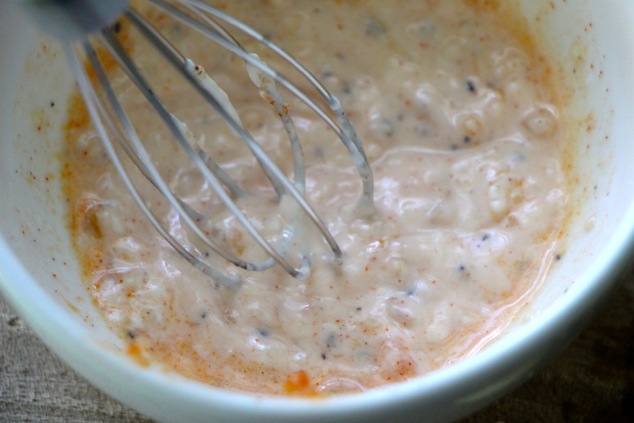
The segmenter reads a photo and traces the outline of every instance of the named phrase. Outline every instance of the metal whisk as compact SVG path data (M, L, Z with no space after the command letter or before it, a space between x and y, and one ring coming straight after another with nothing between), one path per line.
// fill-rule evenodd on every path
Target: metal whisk
M238 283L235 279L215 267L200 250L180 242L170 234L146 202L125 168L112 140L119 144L142 173L166 199L192 233L208 248L224 259L241 268L256 271L267 270L277 263L296 279L307 279L311 266L310 254L301 253L292 260L288 250L267 240L254 226L233 200L245 192L204 150L186 135L186 128L158 98L134 60L125 50L118 40L114 26L120 18L128 21L171 63L242 140L256 158L280 199L290 195L322 235L337 260L341 260L342 252L335 239L305 197L305 168L301 146L293 122L276 87L276 82L289 91L306 105L335 132L346 148L361 177L363 192L360 202L366 207L373 207L373 181L370 166L353 126L346 117L338 99L329 93L313 75L283 50L246 25L212 6L197 0L143 0L172 18L194 29L243 60L253 82L273 106L280 117L290 142L294 165L293 182L284 174L245 128L227 96L203 70L182 54L139 13L138 3L121 0L21 0L21 4L42 28L62 40L74 76L77 81L93 122L113 163L130 193L147 218L164 239L181 255L197 268L219 282L232 286ZM237 256L203 231L200 222L208 218L187 204L172 191L154 164L119 101L97 52L98 48L105 49L137 87L163 121L178 144L186 153L218 196L269 257L259 262L249 261ZM313 88L327 106L322 108L307 94L262 60L245 50L222 25L241 32L262 44L294 68ZM87 74L87 63L93 71L93 75Z

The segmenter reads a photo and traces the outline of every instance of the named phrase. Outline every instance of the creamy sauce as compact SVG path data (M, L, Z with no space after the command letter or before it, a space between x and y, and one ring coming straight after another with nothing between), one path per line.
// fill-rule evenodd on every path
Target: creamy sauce
M89 289L106 319L144 360L216 386L268 394L328 394L364 390L431 372L477 351L497 334L529 299L556 255L556 238L566 210L565 176L561 164L563 130L545 59L537 53L536 44L508 13L489 6L495 2L418 0L398 2L398 8L381 1L320 3L309 1L228 2L222 6L282 46L313 71L340 100L363 142L374 172L376 213L368 217L357 209L362 187L358 173L337 138L303 106L290 102L307 161L306 192L344 251L343 265L334 264L328 246L311 232L300 237L312 252L313 270L307 281L294 280L278 267L259 273L246 273L218 261L217 266L242 280L237 290L213 282L177 256L146 223L121 184L89 125L70 125L66 179L76 245L85 266ZM194 137L244 187L257 194L239 201L267 236L276 238L295 213L282 214L270 187L250 155L218 117L201 109L202 101L184 94L163 65L155 65L157 93L168 101L177 118L187 123ZM271 110L247 78L244 63L219 50L203 50L194 35L156 18L187 56L200 63L229 96L243 123L285 171L292 175L291 152L280 120L267 118ZM189 204L211 217L210 232L223 234L232 251L257 259L263 258L197 174L165 139L166 135L123 78L116 78L117 88L172 188ZM174 236L188 244L180 219L151 188L142 188ZM244 45L266 61L273 59L254 42ZM134 50L137 57L152 64L154 60L141 46Z

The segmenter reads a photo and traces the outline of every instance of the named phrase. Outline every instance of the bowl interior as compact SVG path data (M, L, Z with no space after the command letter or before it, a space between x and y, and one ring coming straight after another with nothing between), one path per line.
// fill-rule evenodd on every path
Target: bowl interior
M215 409L220 415L251 400L254 410L273 410L282 403L287 412L305 413L307 408L293 405L299 401L277 399L265 404L255 398L229 394L143 368L119 353L123 343L108 330L81 282L81 270L72 251L66 220L67 208L60 181L63 124L66 119L66 103L73 84L59 45L35 33L18 10L5 2L0 7L0 129L0 289L43 340L92 382L150 415L169 417L171 401ZM376 395L397 402L396 397L420 396L426 393L448 394L452 384L486 370L494 357L504 357L523 347L531 337L551 336L562 320L570 323L588 314L614 283L612 281L627 260L634 228L634 179L631 175L630 157L634 157L634 120L627 115L634 107L634 85L628 83L634 69L634 3L623 1L538 2L527 0L518 2L545 47L544 55L555 58L555 71L566 101L565 118L569 135L572 214L563 230L563 253L532 301L499 338L477 354L460 364ZM365 399L343 398L325 401L318 406L332 412L358 409ZM120 377L126 376L150 391L121 389ZM460 413L494 398L483 394ZM173 399L161 404L155 402L160 394ZM428 402L429 413L443 414ZM453 396L467 395L466 388Z

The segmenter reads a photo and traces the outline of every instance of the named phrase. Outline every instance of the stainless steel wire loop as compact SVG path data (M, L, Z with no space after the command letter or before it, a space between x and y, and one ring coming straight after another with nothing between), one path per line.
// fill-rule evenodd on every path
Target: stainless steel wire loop
M264 271L277 264L294 277L301 280L309 276L311 265L310 253L304 250L294 254L266 239L234 201L247 193L202 148L188 140L174 115L161 101L131 55L127 53L110 27L113 12L102 12L91 17L90 25L78 22L70 35L60 37L65 44L65 51L93 122L103 142L105 149L131 195L153 227L175 250L195 267L224 285L237 286L239 280L215 268L208 259L207 254L180 242L164 226L149 206L124 165L120 153L121 149L177 213L190 231L204 246L218 256L240 268L252 271ZM308 107L334 132L344 145L359 173L362 184L362 204L371 205L373 194L372 172L360 141L352 125L345 115L339 101L308 70L282 49L248 26L210 5L198 0L144 0L150 4L243 60L246 67L264 82L260 89L267 89L278 108L284 102L273 84L279 84ZM222 201L269 258L259 262L246 260L229 251L201 228L201 223L211 219L187 204L172 191L156 166L121 104L97 53L97 47L106 50L125 74L136 86L168 129L171 135ZM335 260L340 261L343 253L325 224L305 198L305 168L301 144L291 116L278 110L291 145L294 172L292 182L245 128L218 92L206 85L199 68L176 48L132 6L128 5L119 15L126 20L180 73L245 144L261 166L280 200L288 195L294 200L331 249ZM281 73L248 51L230 34L237 30L263 45L289 65L311 86L327 107L320 106L311 96L300 89ZM95 9L95 0L52 1L28 2L33 10L33 3L53 4L58 13L71 21L84 15L76 12L80 7ZM77 37L77 31L86 31L83 37ZM94 77L89 76L87 66L94 71ZM118 8L122 7L119 1L113 3ZM100 18L103 26L97 29Z

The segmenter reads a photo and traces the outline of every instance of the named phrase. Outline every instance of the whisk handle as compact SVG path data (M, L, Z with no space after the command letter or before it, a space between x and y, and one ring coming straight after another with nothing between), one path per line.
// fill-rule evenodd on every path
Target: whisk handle
M96 31L114 23L117 18L128 4L128 0L15 0L16 3L22 7L41 29L50 34L65 41L83 38Z

